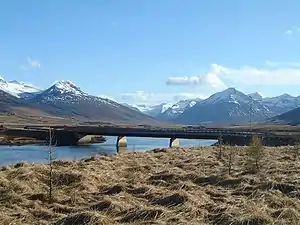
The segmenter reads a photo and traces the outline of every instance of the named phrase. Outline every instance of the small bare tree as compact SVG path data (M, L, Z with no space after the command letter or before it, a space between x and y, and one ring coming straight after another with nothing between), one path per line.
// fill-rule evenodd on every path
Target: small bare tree
M221 160L222 159L223 145L223 138L221 133L218 139L218 148L219 146L218 159Z
M228 174L231 175L232 169L234 163L235 157L235 148L232 146L231 146L225 151L225 155L227 164Z
M254 172L258 172L260 169L260 162L262 159L264 155L264 150L261 139L260 137L254 135L252 138L250 146L247 149L247 156L246 165L248 168L249 169Z
M55 159L54 156L54 132L53 128L50 128L49 126L49 202L52 203L53 201L53 164Z

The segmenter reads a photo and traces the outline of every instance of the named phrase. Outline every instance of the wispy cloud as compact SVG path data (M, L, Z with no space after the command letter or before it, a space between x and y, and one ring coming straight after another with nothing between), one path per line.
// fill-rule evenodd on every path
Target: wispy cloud
M284 34L286 35L290 35L300 33L300 28L296 26L294 26L286 30Z
M267 66L274 67L300 67L300 62L282 62L266 60L265 63Z
M35 69L39 69L41 68L41 64L39 60L35 59L31 59L29 56L27 59L27 63L25 65L21 65L20 68L20 69L24 70Z
M285 35L289 35L293 34L293 31L291 30L287 30L285 33Z

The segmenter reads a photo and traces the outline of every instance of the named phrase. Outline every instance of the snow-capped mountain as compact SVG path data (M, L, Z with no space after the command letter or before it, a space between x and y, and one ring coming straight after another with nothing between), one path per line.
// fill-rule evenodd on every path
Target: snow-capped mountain
M82 90L72 82L67 80L55 82L52 86L38 94L33 98L29 100L32 103L37 103L40 105L45 105L44 109L48 112L57 115L62 116L82 118L83 119L109 121L113 120L118 121L129 121L133 122L142 121L153 121L151 118L137 111L120 104L112 100L90 95Z
M162 104L154 105L148 105L144 104L132 105L130 106L137 109L141 112L147 115L152 117L156 117L161 114L163 113L171 107L173 105L170 103L160 103Z
M199 104L216 104L222 102L238 104L241 103L248 103L251 101L251 97L250 97L239 91L234 88L229 88L221 92L218 92L212 95L208 98L200 102L202 103Z
M19 98L27 95L28 94L39 92L41 91L39 88L35 87L32 85L27 84L23 82L19 82L15 80L11 81L5 81L4 78L0 77L0 90L1 90L10 94L16 97L20 97Z
M202 100L198 98L196 99L182 100L173 105L163 112L156 116L157 119L167 121L171 120L183 113L183 112L189 108L193 107L196 104Z
M296 108L299 107L300 107L300 97L294 97L290 95L286 94L281 95L276 97L270 97L264 98L261 102L271 110L277 112L275 113L280 114Z
M252 120L259 120L270 117L274 115L268 108L259 102L255 101L249 96L239 91L234 88L229 88L221 92L217 92L208 98L199 102L192 107L187 109L175 119L176 122L184 124L198 124L202 123L211 124L225 124L244 123L250 121L250 115Z
M77 105L81 103L83 101L91 102L101 104L108 104L112 105L116 107L120 107L121 105L111 100L98 97L90 95L82 90L72 82L68 80L61 80L63 81L58 81L53 84L52 86L38 94L33 98L33 101L36 101L42 103L55 104L59 103L68 104L72 104Z

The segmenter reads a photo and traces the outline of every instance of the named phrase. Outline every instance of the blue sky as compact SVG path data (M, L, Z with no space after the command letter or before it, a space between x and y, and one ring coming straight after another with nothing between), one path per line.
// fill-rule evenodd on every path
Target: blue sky
M120 101L126 101L130 103L151 103L163 101L174 101L178 99L205 96L231 86L247 93L257 91L266 96L278 95L286 92L295 95L300 95L300 12L300 0L279 1L275 0L233 0L229 1L211 0L104 0L77 1L65 0L40 1L36 0L11 0L0 2L0 75L7 80L15 79L33 84L44 89L57 80L71 80L85 91L95 95L105 95Z

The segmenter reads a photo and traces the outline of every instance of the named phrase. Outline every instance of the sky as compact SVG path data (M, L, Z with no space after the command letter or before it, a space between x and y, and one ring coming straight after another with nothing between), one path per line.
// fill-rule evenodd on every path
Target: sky
M87 1L55 0L48 1L32 0L2 0L0 4L0 75L7 80L23 81L45 89L58 80L70 80L83 90L93 95L104 96L123 102L134 104L154 104L162 102L174 102L182 99L203 98L229 87L234 87L246 93L258 92L265 96L274 96L286 93L300 96L300 0L279 0L233 0L229 1L211 0L94 0Z

